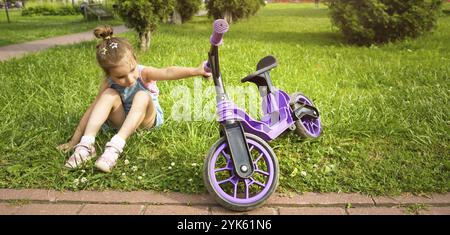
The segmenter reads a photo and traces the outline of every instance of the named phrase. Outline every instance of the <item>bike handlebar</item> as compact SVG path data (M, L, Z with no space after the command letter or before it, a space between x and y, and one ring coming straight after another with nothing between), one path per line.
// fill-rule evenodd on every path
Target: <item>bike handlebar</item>
M209 65L208 62L209 61L204 61L203 66L204 70L209 73L213 71L212 70Z
M213 24L213 33L210 38L210 41L213 46L219 46L222 42L223 35L228 31L229 27L229 26L226 20L222 19L217 19L219 20L215 20Z

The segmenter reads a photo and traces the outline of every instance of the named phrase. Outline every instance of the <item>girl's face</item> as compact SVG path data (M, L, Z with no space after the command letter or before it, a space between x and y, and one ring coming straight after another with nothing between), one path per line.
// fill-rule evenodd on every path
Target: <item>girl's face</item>
M109 75L112 80L117 84L124 87L128 87L134 85L138 77L137 64L135 60L134 60L130 63L122 63L121 65L114 67L109 70Z

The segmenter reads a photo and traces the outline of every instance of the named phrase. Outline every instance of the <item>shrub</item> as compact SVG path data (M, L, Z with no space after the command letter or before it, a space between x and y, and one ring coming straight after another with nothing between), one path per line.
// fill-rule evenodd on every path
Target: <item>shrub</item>
M22 16L26 16L43 15L47 16L52 15L76 15L81 14L81 12L77 6L65 6L45 5L40 5L42 6L26 7L26 8L22 10Z
M394 41L409 37L414 38L432 30L435 27L440 7L443 1L441 0L328 0L327 3L330 9L331 18L334 25L338 27L348 41L360 45L366 45L374 43L382 43Z
M201 0L176 0L175 3L174 14L178 13L181 19L182 24L183 23L190 20L200 8L201 2L202 4Z
M133 28L138 34L140 44L139 45L141 50L147 50L150 45L151 33L156 30L157 26L163 19L167 19L169 15L173 10L173 0L119 0L116 2L117 6L117 11L120 16L124 21L126 26L129 28Z
M248 17L255 14L260 8L264 1L258 0L230 0L226 1L218 0L209 0L206 6L208 10L208 16L212 16L215 19L221 19L219 18L225 19L230 23L239 19Z

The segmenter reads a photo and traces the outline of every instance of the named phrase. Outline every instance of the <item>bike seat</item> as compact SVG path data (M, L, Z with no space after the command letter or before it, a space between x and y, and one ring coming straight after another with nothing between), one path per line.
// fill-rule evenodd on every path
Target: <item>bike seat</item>
M259 86L265 86L270 88L272 85L270 78L270 76L267 72L278 65L276 60L273 56L269 55L260 60L257 65L257 71L249 75L242 79L241 80L242 83L247 82L252 82Z

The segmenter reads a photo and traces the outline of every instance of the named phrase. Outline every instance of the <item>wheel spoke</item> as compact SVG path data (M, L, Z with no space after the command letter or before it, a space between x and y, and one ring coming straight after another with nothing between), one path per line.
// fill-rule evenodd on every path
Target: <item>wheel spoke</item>
M228 157L228 153L227 155L223 149L221 152L224 157L226 158L227 162L231 160L230 157L229 155Z
M306 128L307 128L307 122L306 121L302 121L303 126Z
M266 187L266 185L260 182L255 180L254 183L264 188Z
M249 185L246 179L245 182L245 195L247 200L249 197Z
M316 128L314 126L312 121L310 124L311 132L314 133Z
M312 132L312 128L311 127L310 122L306 122L306 129L310 132Z
M229 171L233 170L232 169L227 167L222 167L224 168L215 169L215 173L228 170Z
M250 154L252 150L253 150L254 146L252 145L249 149Z
M259 160L263 155L263 154L262 152L259 156L253 163L257 165L257 163Z
M239 181L239 179L236 183L235 185L234 183L234 198L237 198L237 192Z
M218 183L219 185L227 182L231 182L232 177L229 178L225 180L219 181Z
M267 176L271 175L269 173L262 170L257 169L257 170L254 171L263 175Z

